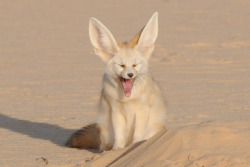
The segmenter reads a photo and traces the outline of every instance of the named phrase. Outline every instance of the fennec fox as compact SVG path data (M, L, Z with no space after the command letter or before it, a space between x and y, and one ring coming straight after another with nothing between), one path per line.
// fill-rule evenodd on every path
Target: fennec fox
M123 148L129 144L148 139L158 132L165 128L165 105L162 98L161 92L158 85L148 72L148 61L154 49L154 44L158 34L158 14L156 11L150 19L146 26L129 42L121 43L113 37L111 33L101 22L94 18L91 18L89 22L89 34L91 42L94 48L95 54L99 56L106 63L106 69L103 78L103 86L99 104L99 113L97 123L85 127L73 134L67 143L68 146L78 148L88 148L104 150L116 149Z

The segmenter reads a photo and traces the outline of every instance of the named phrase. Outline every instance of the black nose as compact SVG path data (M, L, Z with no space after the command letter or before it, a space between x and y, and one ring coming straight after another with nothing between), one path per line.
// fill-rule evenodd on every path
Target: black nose
M131 79L133 77L133 73L129 73L127 74Z

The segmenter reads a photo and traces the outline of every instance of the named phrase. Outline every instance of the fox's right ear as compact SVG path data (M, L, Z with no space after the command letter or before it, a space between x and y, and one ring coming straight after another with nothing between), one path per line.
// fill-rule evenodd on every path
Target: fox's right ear
M132 41L137 41L137 43L135 46L137 49L141 51L144 56L144 57L149 58L151 55L154 49L154 44L158 35L158 12L155 12L146 25L143 29ZM138 38L140 39L137 39Z
M94 18L91 18L89 22L89 34L90 40L94 48L96 55L100 56L104 62L106 62L113 57L114 53L118 51L119 49L118 43L117 43L115 39L111 33L101 22Z

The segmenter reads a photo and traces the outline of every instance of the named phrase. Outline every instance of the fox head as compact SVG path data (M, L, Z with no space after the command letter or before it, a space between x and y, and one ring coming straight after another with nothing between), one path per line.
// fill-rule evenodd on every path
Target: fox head
M154 49L154 44L156 40L158 33L158 14L156 11L150 19L146 25L132 40L128 42L122 43L115 39L112 34L101 22L94 18L91 18L89 22L89 34L91 42L94 48L95 54L99 56L106 64L106 73L109 78L116 81L124 89L124 94L128 99L131 95L132 89L134 85L139 84L143 77L147 74L148 68L148 61Z

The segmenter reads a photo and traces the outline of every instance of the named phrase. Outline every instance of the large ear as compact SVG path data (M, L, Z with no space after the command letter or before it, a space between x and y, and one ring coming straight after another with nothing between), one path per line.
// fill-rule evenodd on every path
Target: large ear
M106 62L110 59L111 59L115 52L116 52L120 49L119 48L118 44L115 39L111 33L101 22L94 18L91 18L89 22L89 34L90 40L94 48L96 55L100 56L104 62Z
M140 33L140 35L137 44L134 46L147 58L149 58L151 55L154 49L154 44L158 35L158 12L155 12L148 22L147 24ZM138 34L136 37L138 38Z

